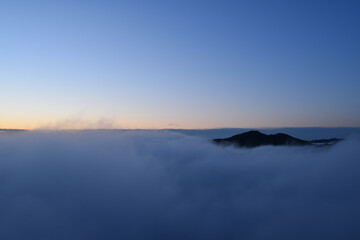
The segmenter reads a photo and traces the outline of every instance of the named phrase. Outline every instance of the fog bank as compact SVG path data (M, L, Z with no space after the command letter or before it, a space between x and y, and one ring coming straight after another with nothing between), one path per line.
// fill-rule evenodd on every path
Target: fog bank
M330 148L298 147L261 147L253 149L241 149L219 147L202 138L191 137L171 132L158 131L52 131L48 132L35 131L13 134L0 134L0 239L168 239L359 239L360 195L360 144L359 137L351 137Z

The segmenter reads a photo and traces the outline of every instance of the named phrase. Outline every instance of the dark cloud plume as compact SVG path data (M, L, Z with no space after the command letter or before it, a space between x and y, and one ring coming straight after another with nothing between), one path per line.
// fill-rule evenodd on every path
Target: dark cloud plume
M252 149L237 149L216 146L205 140L173 133L152 131L98 131L60 132L32 132L12 134L0 134L0 239L67 239L268 239L359 239L360 197L360 141L356 138L346 140L329 149L305 147L263 147Z

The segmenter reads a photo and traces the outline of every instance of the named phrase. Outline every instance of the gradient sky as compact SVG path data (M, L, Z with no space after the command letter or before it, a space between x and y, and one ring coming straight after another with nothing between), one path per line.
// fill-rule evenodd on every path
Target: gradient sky
M177 1L66 1L39 1L1 0L0 8L0 128L128 128L206 128L229 127L290 127L319 126L328 127L347 126L360 127L360 1L305 1L189 1L185 0Z

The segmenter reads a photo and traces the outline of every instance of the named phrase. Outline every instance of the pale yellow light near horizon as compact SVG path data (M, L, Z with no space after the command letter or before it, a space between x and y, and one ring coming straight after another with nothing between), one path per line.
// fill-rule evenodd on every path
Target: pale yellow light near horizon
M105 118L75 116L66 118L64 117L34 116L14 115L0 119L0 129L25 129L29 130L40 129L164 129L173 128L196 129L230 127L256 127L253 125L246 124L245 120L233 122L230 122L226 125L221 125L221 123L211 119L205 123L203 119L192 119L188 116L186 116L182 119L171 119L174 121L170 121L167 119L157 115L147 116L131 116L120 118L121 117Z
M169 122L163 119L139 119L134 118L122 119L114 119L104 118L100 119L92 118L79 118L75 117L69 118L42 118L31 116L33 117L11 118L4 118L0 119L0 129L24 129L28 130L45 129L67 130L72 129L78 130L85 129L174 129L178 128L183 129L203 129L226 128L271 128L294 127L360 127L355 124L339 124L328 122L327 123L321 122L295 122L291 125L284 122L279 122L278 124L268 125L260 118L246 119L239 119L232 122L228 121L227 124L218 123L209 121L206 125L200 120L183 119L177 122Z

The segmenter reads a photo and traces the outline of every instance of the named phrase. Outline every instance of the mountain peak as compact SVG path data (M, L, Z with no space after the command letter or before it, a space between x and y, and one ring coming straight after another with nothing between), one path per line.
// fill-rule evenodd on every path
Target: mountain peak
M253 135L261 135L262 133L256 130L252 130L248 131L242 134Z
M282 133L271 135L264 134L256 130L252 130L247 132L223 139L214 139L213 141L218 144L224 145L228 145L232 144L239 147L246 147L250 148L255 147L266 145L280 146L283 145L298 146L311 145L310 142L295 138L289 135Z

